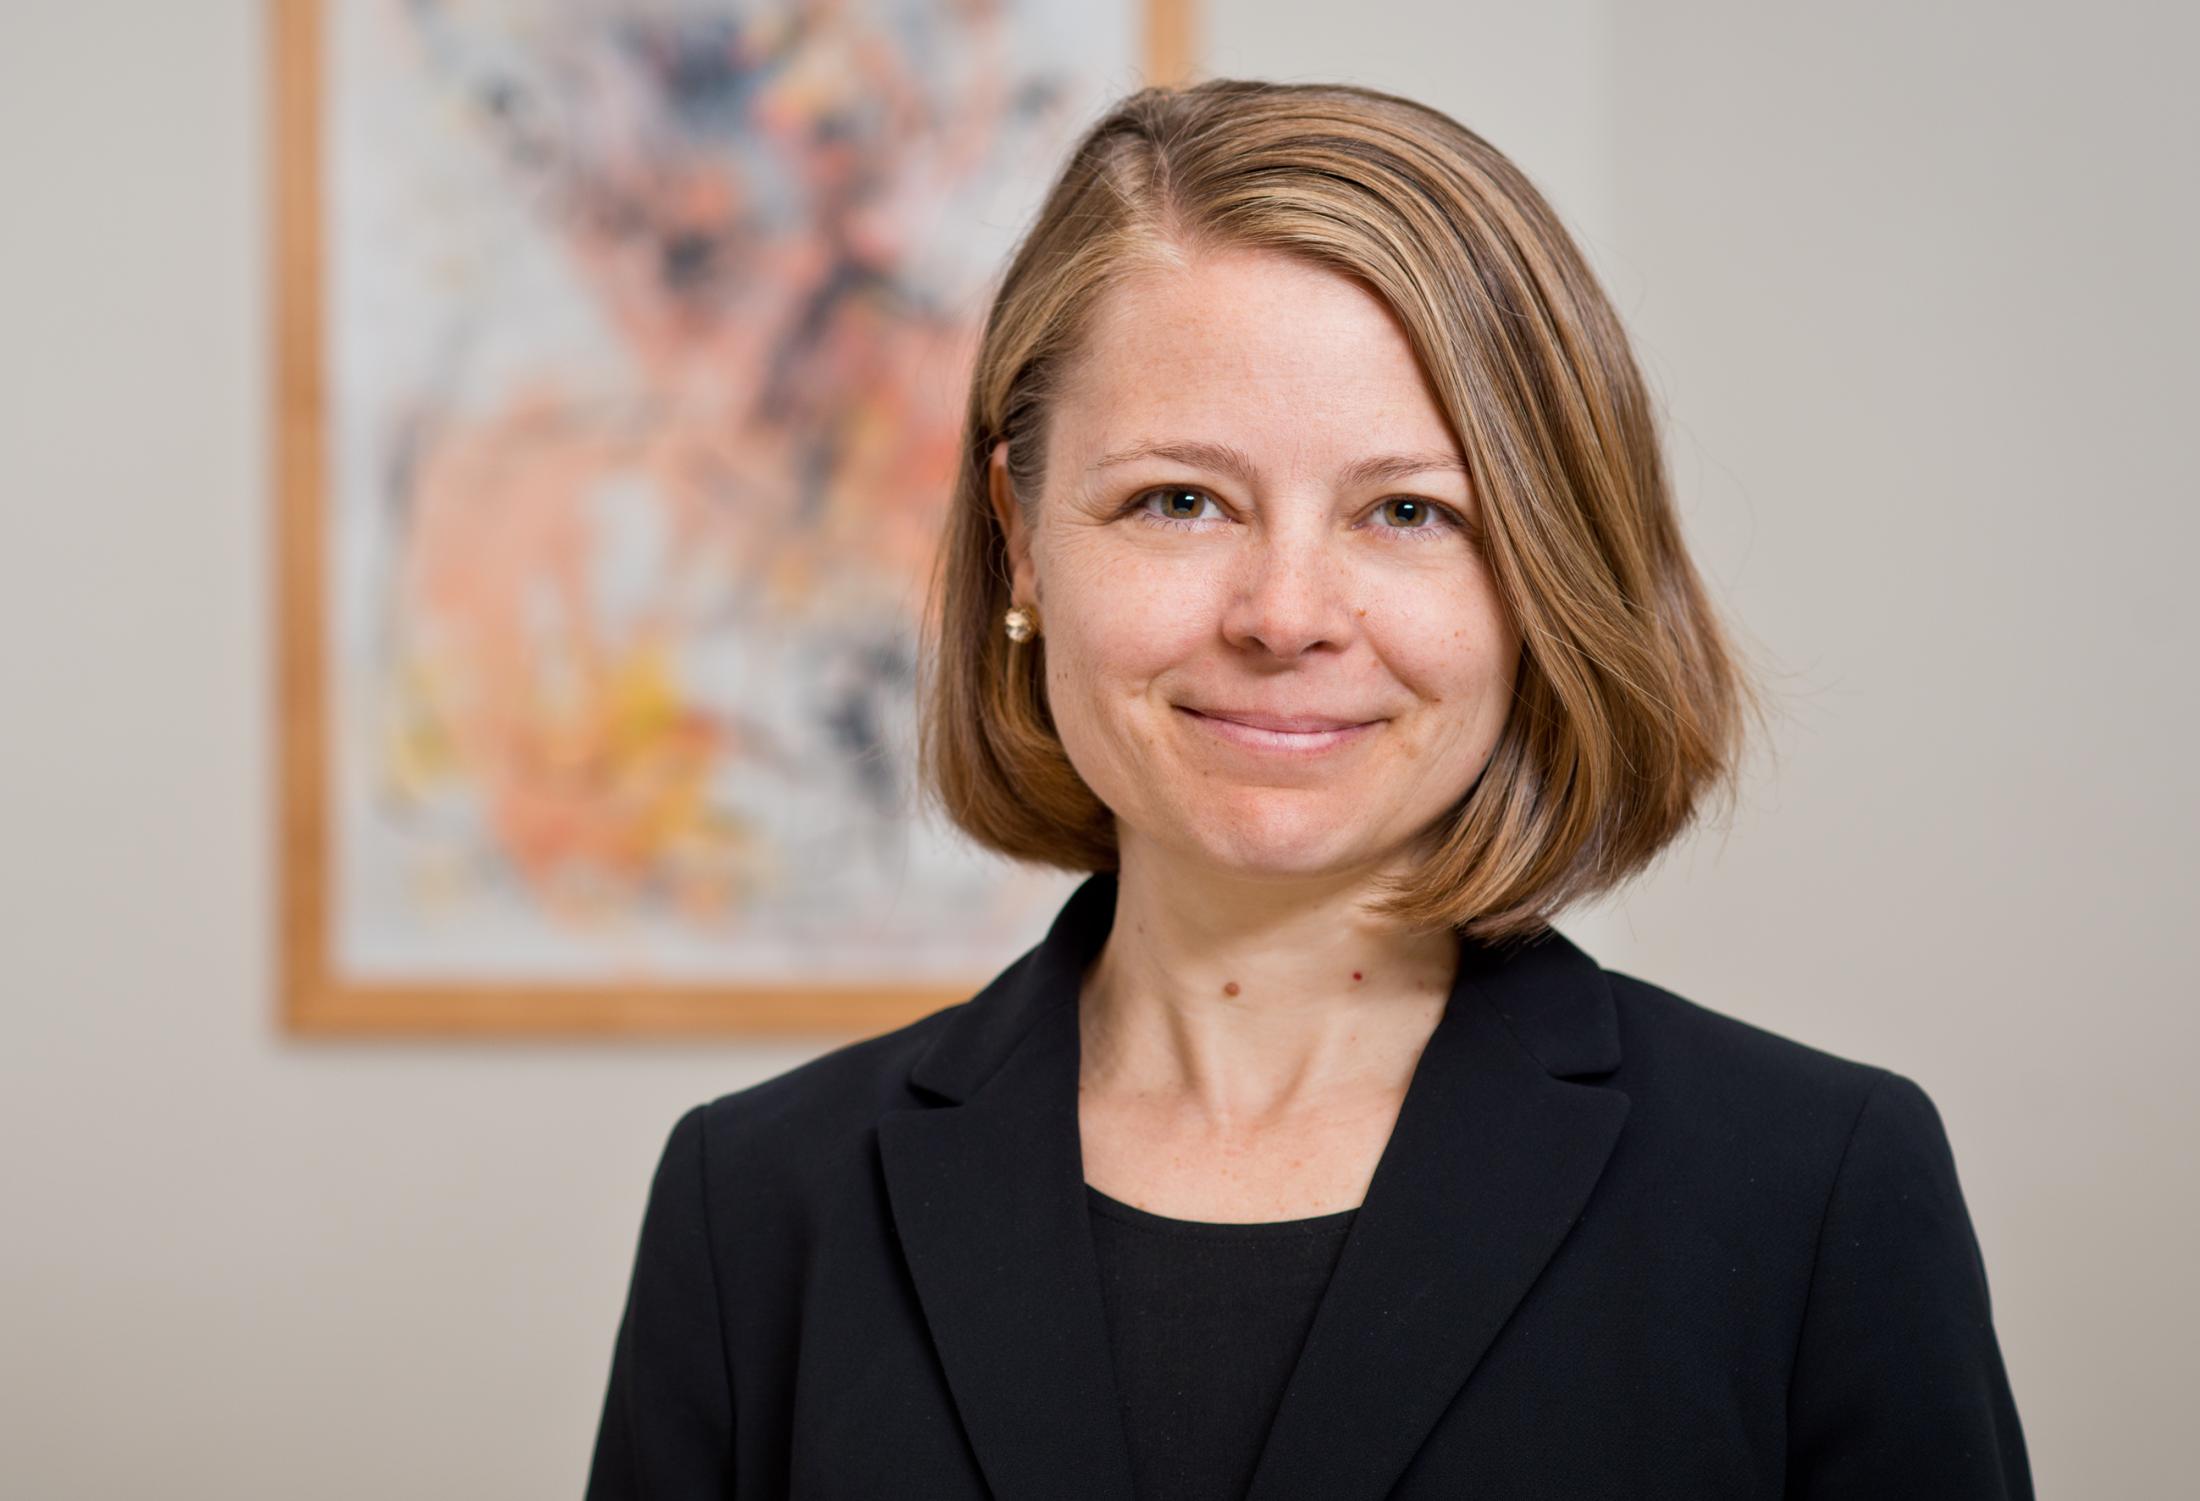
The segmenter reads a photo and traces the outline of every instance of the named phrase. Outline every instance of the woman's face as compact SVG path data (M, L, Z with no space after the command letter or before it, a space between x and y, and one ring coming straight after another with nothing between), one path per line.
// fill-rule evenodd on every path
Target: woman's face
M1520 643L1469 531L1477 515L1461 451L1392 313L1345 276L1275 252L1233 251L1146 273L1112 291L1050 414L1037 524L1026 530L1008 502L1004 448L993 453L994 502L1009 528L1015 599L1039 611L1052 716L1073 766L1118 819L1123 849L1149 842L1197 863L1253 876L1338 875L1385 866L1454 805L1483 769L1507 715Z

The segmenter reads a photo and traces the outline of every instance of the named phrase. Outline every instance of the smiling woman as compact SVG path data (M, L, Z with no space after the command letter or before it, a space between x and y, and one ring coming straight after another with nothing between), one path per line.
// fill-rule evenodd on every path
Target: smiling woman
M1681 544L1645 390L1612 310L1542 197L1489 143L1433 109L1358 87L1221 81L1128 97L1079 144L1001 282L976 361L929 652L922 763L942 808L977 841L1011 857L1089 873L1042 941L967 1003L688 1111L672 1132L651 1194L596 1450L590 1496L1157 1498L2028 1497L2028 1459L1992 1324L1983 1262L1935 1106L1910 1079L1767 1032L1599 964L1550 925L1554 913L1639 871L1731 783L1754 698Z

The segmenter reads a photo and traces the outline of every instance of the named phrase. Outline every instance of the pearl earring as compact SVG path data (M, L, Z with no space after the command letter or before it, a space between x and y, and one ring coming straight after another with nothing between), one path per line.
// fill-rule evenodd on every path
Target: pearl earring
M1004 617L1005 631L1012 642L1020 643L1028 641L1036 632L1036 617L1028 607L1016 606L1008 610Z

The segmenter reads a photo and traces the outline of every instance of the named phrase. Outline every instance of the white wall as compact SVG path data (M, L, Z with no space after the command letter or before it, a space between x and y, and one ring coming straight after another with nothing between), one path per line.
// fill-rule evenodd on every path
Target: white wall
M1808 1041L1910 1072L1942 1103L1966 1178L2043 1494L2170 1495L2184 1476L2181 1404L2193 1388L2193 1095L2175 1071L2193 1052L2191 632L2182 578L2196 540L2193 486L2177 438L2194 400L2190 92L2174 72L2197 38L2139 0L2086 7L1525 3L1330 5L1224 0L1209 9L1209 71L1354 79L1430 99L1491 137L1543 181L1608 275L1670 407L1690 534L1787 694L1780 750L1731 830L1678 854L1632 897L1567 925L1607 961ZM274 1035L271 986L262 43L257 5L31 1L0 25L0 832L0 969L10 999L0 1053L0 1490L35 1497L542 1497L579 1493L649 1166L680 1109L806 1057L804 1044L290 1044Z

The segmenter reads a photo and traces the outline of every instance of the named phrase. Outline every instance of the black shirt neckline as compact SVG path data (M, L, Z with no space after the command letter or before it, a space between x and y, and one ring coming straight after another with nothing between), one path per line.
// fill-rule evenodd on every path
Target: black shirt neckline
M1207 1239L1260 1239L1335 1232L1346 1229L1359 1211L1356 1207L1317 1216L1278 1221L1224 1222L1182 1219L1159 1215L1118 1200L1087 1183L1085 1187L1088 1205L1093 1212L1118 1223L1151 1232Z

